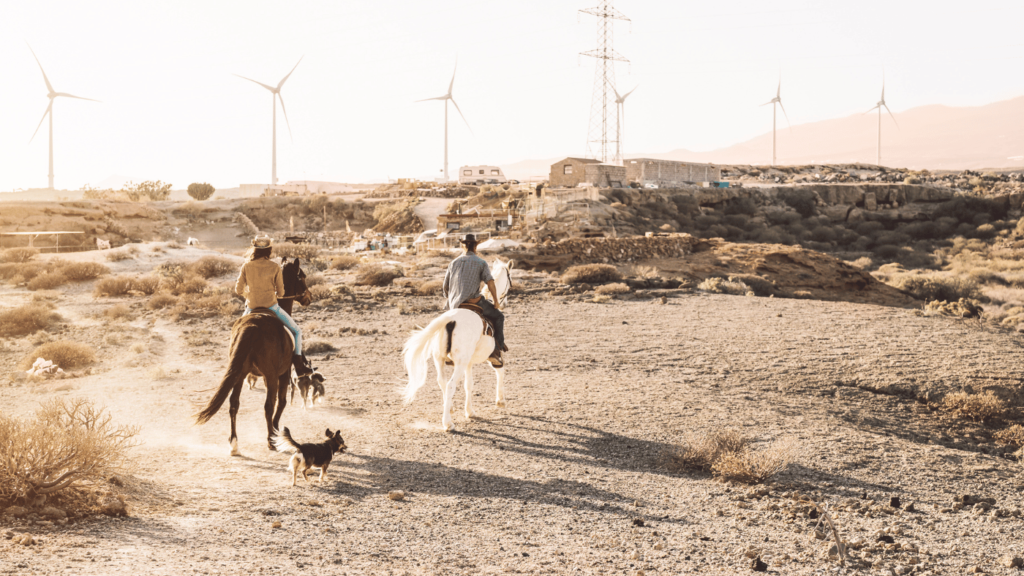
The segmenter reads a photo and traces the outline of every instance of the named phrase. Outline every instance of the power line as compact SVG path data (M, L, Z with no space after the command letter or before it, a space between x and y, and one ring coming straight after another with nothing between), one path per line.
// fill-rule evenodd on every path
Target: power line
M598 17L598 45L596 49L581 53L581 55L596 58L597 62L588 134L586 157L599 158L602 163L606 163L608 159L608 108L610 93L614 95L614 61L629 62L626 58L615 52L613 46L614 20L630 21L626 16L614 9L611 0L603 0L599 6L579 11Z

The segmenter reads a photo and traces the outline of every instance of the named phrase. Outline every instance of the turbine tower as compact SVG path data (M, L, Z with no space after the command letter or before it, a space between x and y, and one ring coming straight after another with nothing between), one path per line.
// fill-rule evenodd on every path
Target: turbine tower
M636 87L623 95L619 95L618 90L613 88L616 97L615 101L616 107L616 151L614 163L618 165L624 165L622 152L624 117L624 104L625 100L636 88Z
M776 95L773 99L766 103L761 105L762 106L771 104L773 107L773 127L772 150L772 160L771 165L775 167L776 161L776 109L775 104L778 104L778 107L782 109L788 125L789 123L788 116L785 111L781 99L781 78L780 76Z
M884 74L883 77L883 83L881 97L880 101L872 108L864 113L866 114L878 108L878 127L877 156L876 161L878 166L881 166L881 133L882 117L881 113L883 107L888 112L894 123L899 129L898 123L886 103L884 93L885 87Z
M457 63L449 85L447 93L442 96L424 99L415 102L422 102L430 100L441 100L445 102L445 112L444 165L444 178L445 182L449 182L448 159L448 101L451 101L471 132L473 131L459 108L452 95L455 73L457 70Z
M286 110L280 91L284 84L298 66L304 56L303 56L286 76L274 87L240 75L234 74L235 76L258 84L272 93L272 174L271 185L276 185L278 180L276 170L276 113L277 101L280 100L282 111L284 115L289 132L289 136L291 137L290 123L288 121Z
M598 48L580 54L595 58L597 62L586 153L587 157L598 158L603 163L608 161L608 104L615 85L614 61L627 62L629 61L613 50L613 20L630 21L627 17L613 8L611 0L602 0L597 7L581 10L579 12L596 16L598 20Z
M54 99L58 97L66 97L87 100L97 102L97 100L81 97L66 93L56 92L50 83L40 62L31 47L29 47L41 70L48 92L49 103L40 122L32 136L30 143L34 138L43 122L49 116L49 156L48 189L54 190L53 120L53 114L52 114Z

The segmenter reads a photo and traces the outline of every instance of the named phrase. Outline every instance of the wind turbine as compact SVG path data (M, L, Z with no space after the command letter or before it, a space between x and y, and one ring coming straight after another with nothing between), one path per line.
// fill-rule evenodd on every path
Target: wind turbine
M43 75L44 81L48 90L49 103L43 116L30 141L31 143L45 119L49 116L49 159L48 188L54 191L53 144L53 116L52 112L54 99L58 97L66 97L99 102L96 100L77 96L67 93L56 92L50 83L37 57L29 45L30 50L37 62Z
M624 121L624 104L625 100L637 87L623 95L619 95L616 88L612 87L616 97L615 101L616 107L616 153L615 162L620 165L623 165L622 148L622 137Z
M290 123L288 121L286 110L280 90L284 84L301 62L303 56L286 76L274 87L240 75L234 74L235 76L258 84L272 93L272 178L271 185L277 185L276 164L276 106L279 98L289 132L289 136L291 137Z
M449 182L448 159L448 101L451 101L472 133L472 130L460 109L452 96L452 92L457 65L453 71L453 75L449 85L448 92L444 95L439 97L423 99L415 102L422 102L430 100L443 100L445 103L445 141L444 164L444 176L445 182Z
M789 123L788 116L785 111L781 99L781 78L780 76L776 95L773 99L766 103L761 105L762 106L771 104L773 107L773 132L772 161L771 165L774 166L776 163L776 109L775 104L778 104L779 108L781 108L788 125Z
M882 118L881 113L883 106L893 120L895 125L899 128L895 118L891 111L886 104L884 95L885 85L884 74L883 77L883 83L881 97L880 101L872 108L864 113L866 114L878 108L878 133L877 156L876 162L878 166L881 166L881 126Z

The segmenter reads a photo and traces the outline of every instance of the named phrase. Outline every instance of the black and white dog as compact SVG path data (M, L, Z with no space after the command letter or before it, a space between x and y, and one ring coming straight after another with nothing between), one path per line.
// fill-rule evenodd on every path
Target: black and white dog
M292 486L296 485L296 478L301 468L304 479L308 482L308 473L310 468L316 467L320 469L319 481L322 483L328 467L335 453L342 454L347 448L339 430L333 433L328 428L325 433L328 440L318 444L308 443L298 444L292 438L289 430L286 426L281 433L273 438L273 443L278 452L293 453L289 465L289 470L292 474Z

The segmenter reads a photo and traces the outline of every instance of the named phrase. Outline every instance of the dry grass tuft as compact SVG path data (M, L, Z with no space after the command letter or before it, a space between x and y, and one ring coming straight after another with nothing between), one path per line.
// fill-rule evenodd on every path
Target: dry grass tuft
M52 310L52 305L45 303L31 303L20 307L0 312L0 336L6 337L21 336L47 329L53 324L61 320L61 316Z
M583 283L592 284L600 284L610 282L616 282L622 280L622 275L614 266L606 264L587 264L585 265L573 266L567 269L561 276L560 281L565 284L579 284Z
M323 284L326 280L323 274L319 273L311 273L306 278L306 285L310 288Z
M388 267L378 264L366 264L361 266L356 276L355 284L359 286L377 286L379 287L391 285L394 279L404 276L402 271L392 267Z
M6 280L15 285L21 284L30 281L37 276L45 272L45 268L41 264L33 262L25 263L6 263L0 264L0 279Z
M415 287L414 292L418 295L425 296L434 295L440 293L443 285L443 281L434 279L435 280L428 280L418 283Z
M237 271L238 267L233 261L225 257L208 255L201 258L188 266L189 271L203 278L208 279L213 278Z
M324 284L320 284L312 287L309 289L312 301L315 302L329 300L333 298L334 294L330 287Z
M129 307L123 304L118 304L105 309L103 313L106 318L113 320L119 320L129 318L131 317L131 311Z
M95 297L106 296L111 297L128 295L133 290L134 278L128 275L119 275L100 279L95 285L93 292Z
M100 276L110 274L110 269L106 266L96 262L64 262L60 267L59 271L65 275L70 281L83 281L92 280Z
M34 277L26 285L27 289L34 291L37 290L51 290L67 283L69 279L60 271L47 272Z
M651 279L659 276L659 272L657 268L653 266L638 265L634 264L627 267L627 276L642 279Z
M312 339L303 341L303 350L304 354L323 354L336 351L339 349L329 342L322 340L314 340Z
M728 481L735 481L752 484L761 483L784 471L788 465L798 460L801 448L794 439L780 439L772 442L760 449L754 449L751 440L738 431L731 429L726 429L689 435L678 449L666 455L665 460L666 467L674 471L689 471L693 470L710 471L718 478Z
M352 254L343 254L333 258L331 261L330 268L338 270L348 270L360 264L360 259L356 256Z
M115 425L108 413L87 400L58 398L44 404L32 419L18 419L0 415L0 443L5 449L0 454L0 502L9 503L34 499L38 496L54 494L80 483L101 483L116 474L128 471L128 451L136 444L135 437L140 430L136 427Z
M167 293L162 292L153 295L147 302L146 305L149 310L156 310L165 308L177 304L179 298Z
M114 250L106 251L105 259L110 262L117 262L133 258L139 253L139 249L133 245L128 245Z
M591 300L591 302L601 304L610 302L614 300L613 296L605 294L595 294Z
M698 284L697 289L705 292L734 295L746 295L750 290L748 286L742 282L734 282L718 277L711 277L704 280Z
M629 293L630 291L629 287L623 283L614 283L600 286L595 289L596 294L601 295L612 295Z
M96 362L96 354L94 349L89 345L63 340L43 344L24 357L19 364L19 368L27 371L38 358L51 361L64 370L74 370L88 366Z
M0 262L7 263L23 263L34 259L40 252L34 248L18 247L3 250L0 254Z
M1004 415L1008 409L1007 404L1002 400L989 391L979 394L970 394L962 391L947 395L943 399L940 406L943 410L952 413L957 416L977 421L984 421Z
M976 300L982 297L982 293L980 287L976 281L969 277L929 276L917 275L907 275L901 276L897 275L888 283L911 294L916 298L926 301L935 301L956 302L962 299L972 299Z
M1024 447L1024 426L1016 424L1008 428L999 431L994 434L994 439L1001 444L1013 446L1019 448Z

